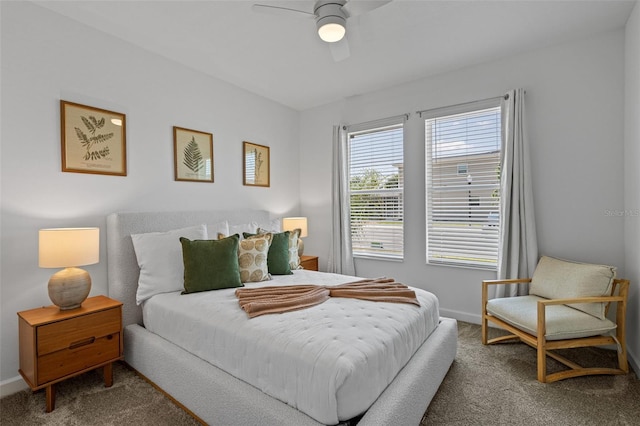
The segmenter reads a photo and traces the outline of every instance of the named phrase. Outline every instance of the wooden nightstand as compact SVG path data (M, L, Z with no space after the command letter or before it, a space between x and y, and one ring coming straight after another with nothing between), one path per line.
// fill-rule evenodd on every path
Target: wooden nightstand
M309 270L318 271L318 256L310 256L304 255L300 257L300 266L304 269Z
M103 366L105 386L109 387L113 384L112 363L123 358L122 307L122 303L104 296L97 296L86 299L78 309L62 311L55 305L19 312L19 337L20 367L19 372L33 391L46 387L46 412L51 412L55 407L55 384L66 379Z

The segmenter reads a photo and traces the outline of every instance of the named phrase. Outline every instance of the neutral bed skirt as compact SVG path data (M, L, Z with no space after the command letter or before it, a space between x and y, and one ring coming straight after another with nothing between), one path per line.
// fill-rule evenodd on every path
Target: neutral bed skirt
M124 349L126 362L188 409L199 418L210 425L297 425L320 425L315 420L286 404L267 395L256 388L236 378L136 324L124 328ZM441 318L438 326L369 410L358 424L363 426L396 424L407 425L418 425L431 400L435 394L455 357L457 349L457 323L453 319Z

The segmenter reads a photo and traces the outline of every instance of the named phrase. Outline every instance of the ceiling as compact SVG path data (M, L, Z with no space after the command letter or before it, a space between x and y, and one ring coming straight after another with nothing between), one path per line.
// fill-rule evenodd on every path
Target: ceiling
M297 1L186 1L182 0L166 1L113 0L109 1L35 1L39 5L192 68L228 82L297 110L302 110L432 75L457 69L624 26L636 1L600 0L578 1L543 0L525 1L471 1L395 0L366 14L349 19L348 32L351 56L343 61L334 61L327 44L318 38L313 20L257 13L252 10L253 3L283 6L311 11L315 0Z

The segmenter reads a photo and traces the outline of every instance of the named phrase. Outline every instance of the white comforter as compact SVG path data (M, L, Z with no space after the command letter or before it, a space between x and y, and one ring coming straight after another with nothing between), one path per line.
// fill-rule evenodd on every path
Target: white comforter
M306 309L286 313L265 315L251 319L240 308L233 289L221 290L183 295L178 292L155 295L143 304L144 323L146 328L268 394L296 408L323 424L335 424L363 413L394 378L438 324L438 300L433 294L414 288L421 306L367 301L343 298L331 298L322 304ZM260 283L250 283L246 287L304 284L333 285L355 281L354 277L300 270L289 276L278 276L273 280Z

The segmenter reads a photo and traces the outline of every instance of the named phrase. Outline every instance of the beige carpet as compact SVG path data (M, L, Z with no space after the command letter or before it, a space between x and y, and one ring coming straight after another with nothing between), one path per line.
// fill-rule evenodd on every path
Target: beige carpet
M571 379L547 385L536 382L535 351L524 344L505 344L485 347L480 344L480 327L459 322L459 345L457 357L422 421L421 425L577 425L640 425L640 382L633 373L625 376L600 376ZM52 413L44 414L44 392L23 391L0 400L0 424L8 425L197 425L198 423L145 381L121 364L115 364L114 369L114 385L110 388L104 388L100 371L94 371L61 383L57 387L56 409ZM616 356L610 351L582 350L579 360L588 364L596 361L612 363ZM556 363L550 361L550 368L558 368Z
M43 389L34 393L28 390L0 399L0 422L1 426L54 425L76 426L88 425L200 425L194 419L147 382L121 363L115 363L113 368L114 382L111 388L105 388L100 369L70 379L60 383L56 387L55 409L50 413L45 413L45 394Z
M546 425L578 426L599 425L640 425L640 382L634 373L622 376L595 376L574 378L549 384L542 384L536 380L536 351L527 345L520 343L509 343L487 346L481 345L480 326L459 322L459 337L457 357L422 420L422 425L518 425L529 426ZM585 348L559 352L568 358L584 366L615 366L616 355L614 351ZM559 371L562 364L548 358L548 372ZM491 329L490 338L505 333Z

